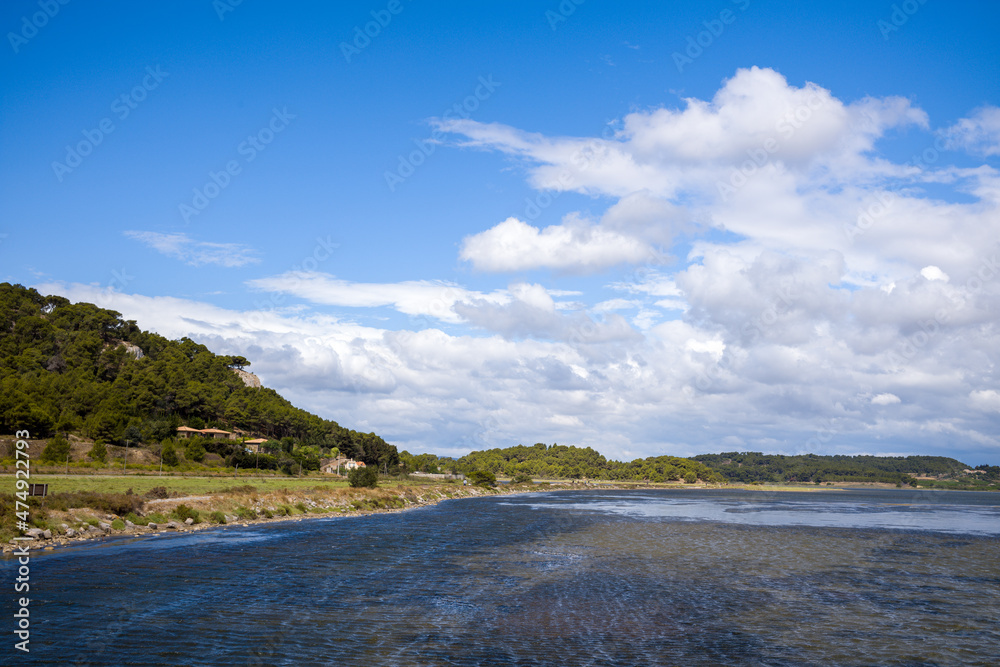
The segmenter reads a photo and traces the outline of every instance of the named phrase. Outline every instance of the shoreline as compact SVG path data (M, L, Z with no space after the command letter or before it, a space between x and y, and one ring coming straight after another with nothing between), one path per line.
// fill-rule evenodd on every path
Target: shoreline
M62 533L53 532L51 536L10 542L0 545L0 558L6 558L16 549L27 547L31 552L48 551L77 544L94 543L117 537L161 536L187 533L228 526L244 526L329 517L353 518L380 513L396 513L435 505L445 500L557 491L612 490L735 490L776 493L787 492L833 492L859 488L890 488L890 485L836 486L801 486L725 484L644 484L611 482L549 481L542 483L511 486L504 484L489 488L450 484L381 486L374 489L344 488L325 491L320 488L258 492L254 491L238 494L218 492L206 495L153 499L144 502L143 518L173 511L182 504L199 513L199 521L189 524L176 519L154 524L155 528L129 522L123 529L112 529L111 521L125 522L126 518L91 508L73 508L63 511L49 510L48 524L61 523ZM226 517L224 522L200 519L218 511ZM65 533L73 522L80 530L73 529L73 535ZM254 517L245 516L252 510Z

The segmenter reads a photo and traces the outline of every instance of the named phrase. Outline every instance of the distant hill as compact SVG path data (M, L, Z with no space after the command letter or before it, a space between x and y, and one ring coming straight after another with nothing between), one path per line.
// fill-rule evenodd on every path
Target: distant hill
M822 455L810 454L793 456L777 455L767 455L755 452L727 452L729 453L699 455L692 457L724 475L732 481L747 483L754 482L823 482L827 481L909 483L913 476L950 478L960 476L969 466L953 458L934 456L882 457L870 456Z
M321 453L332 448L371 465L394 467L399 462L397 449L373 433L358 433L293 406L272 389L259 387L251 373L233 373L250 364L245 358L214 355L208 348L184 337L176 342L140 329L134 320L123 320L120 313L87 303L74 304L60 296L43 296L35 290L3 282L0 286L0 428L5 433L27 428L35 438L68 431L111 444L122 444L125 439L155 444L173 436L178 426L215 427L284 441L288 450L305 445ZM239 455L236 451L221 454Z
M513 447L475 451L456 460L439 458L429 454L414 456L405 451L400 454L401 461L411 470L433 472L452 470L466 474L475 470L487 470L495 474L512 477L520 473L533 477L628 481L643 480L658 482L698 479L709 482L725 482L724 476L699 462L690 459L668 456L650 457L625 463L607 459L594 449L538 443L530 447L521 445Z

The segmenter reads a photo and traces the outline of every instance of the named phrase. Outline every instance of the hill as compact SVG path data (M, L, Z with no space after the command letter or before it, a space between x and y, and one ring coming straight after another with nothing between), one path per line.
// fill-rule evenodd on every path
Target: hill
M186 338L175 341L141 330L133 320L123 320L120 313L87 303L74 304L60 296L43 296L35 290L3 282L0 286L0 430L5 433L27 428L35 438L73 432L106 444L160 443L173 437L179 425L239 430L280 443L273 455L263 456L266 466L295 463L317 469L319 457L335 450L371 465L394 467L399 462L397 449L373 433L359 433L295 407L272 389L251 386L246 373L234 373L250 363L244 358L215 355L208 348ZM235 441L208 441L204 446L236 465L252 465Z
M984 480L992 475L989 465L979 473L965 473L969 466L953 458L936 456L881 457L862 455L857 456L808 454L795 456L767 455L757 452L726 452L728 453L699 455L692 457L724 475L732 481L747 483L758 482L871 482L917 484L916 477L974 481L977 474Z
M409 469L426 472L438 472L444 470L467 473L477 470L486 470L498 475L514 477L520 474L535 477L625 481L644 480L655 482L700 480L710 482L725 482L723 475L694 460L669 456L650 457L625 463L607 459L594 449L552 444L537 443L530 447L521 445L472 452L456 460L439 458L429 454L414 456L405 451L400 454L401 460Z

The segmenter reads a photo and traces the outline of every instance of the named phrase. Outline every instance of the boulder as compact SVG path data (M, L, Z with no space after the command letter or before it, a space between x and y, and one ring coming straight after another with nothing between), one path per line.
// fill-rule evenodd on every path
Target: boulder
M194 522L193 518L189 517L184 521L184 525L190 526L194 524Z
M44 530L42 535L44 539L50 539L52 538L52 534L51 530L45 529L47 530Z
M153 522L151 522L147 524L147 527L152 530L157 530L158 526L159 525Z
M25 535L34 539L42 539L44 535L44 530L37 528L31 528L25 531Z
M112 528L111 524L104 522L99 522L98 527L105 532L110 532Z
M67 537L73 537L77 534L75 530L71 528L67 528L65 533Z
M125 520L125 526L130 529L135 527L134 523L128 520Z
M176 530L180 527L178 523L174 521L171 521L166 524L165 528L170 529Z

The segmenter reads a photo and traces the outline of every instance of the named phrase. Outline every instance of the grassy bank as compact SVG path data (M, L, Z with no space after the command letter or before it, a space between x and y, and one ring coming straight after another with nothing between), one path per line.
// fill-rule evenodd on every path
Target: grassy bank
M29 525L49 534L30 543L31 548L47 548L84 539L98 539L117 534L139 535L172 530L198 530L217 525L271 521L312 516L340 516L399 510L431 504L451 498L526 492L552 488L566 488L570 485L541 486L533 484L501 485L496 488L471 487L449 482L432 484L413 480L383 481L378 488L352 488L346 482L305 478L252 479L172 477L44 475L32 477L32 482L50 484L48 497L29 497ZM0 541L5 552L13 549L12 537L19 535L14 494L0 494ZM14 489L14 478L5 475L0 484Z

